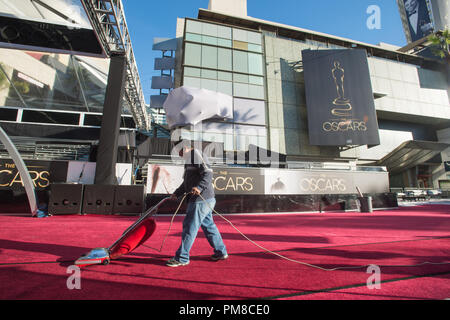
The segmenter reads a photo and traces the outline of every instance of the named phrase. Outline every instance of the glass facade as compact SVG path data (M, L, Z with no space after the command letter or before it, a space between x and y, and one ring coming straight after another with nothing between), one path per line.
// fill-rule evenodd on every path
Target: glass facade
M61 125L88 126L100 126L109 68L109 59L96 58L63 54L46 53L4 49L0 49L0 121L7 121L23 123L35 123ZM124 123L122 127L134 128L135 124L128 123L131 116L128 106L124 100Z
M227 123L206 123L186 130L186 134L190 134L190 138L200 139L207 141L222 142L226 151L234 150L239 151L248 151L248 145L253 144L267 149L266 93L264 74L264 63L262 33L210 23L187 19L185 26L185 34L183 76L182 85L224 93L233 97L233 120Z

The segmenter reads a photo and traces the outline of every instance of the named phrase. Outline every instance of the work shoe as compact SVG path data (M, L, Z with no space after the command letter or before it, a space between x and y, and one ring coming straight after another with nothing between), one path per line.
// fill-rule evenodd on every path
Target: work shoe
M166 265L170 267L174 267L185 266L189 264L189 262L185 262L185 263L179 261L174 258L173 258L168 261L167 261Z
M226 260L228 258L228 254L218 254L216 253L212 255L211 258L214 261L222 260Z

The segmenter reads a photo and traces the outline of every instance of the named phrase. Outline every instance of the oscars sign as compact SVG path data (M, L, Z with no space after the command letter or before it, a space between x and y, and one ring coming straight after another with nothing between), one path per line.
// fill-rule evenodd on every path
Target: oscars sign
M365 50L303 50L303 58L310 141L311 145L332 145L336 146L355 145L379 145L378 128L366 54Z
M213 168L213 179L212 183L216 194L264 194L264 176L259 169L247 168ZM150 164L148 168L149 172L147 180L147 193L154 194L172 194L183 181L183 177L184 167L179 165L164 165Z
M33 183L34 187L37 191L47 189L51 183L59 183L66 182L67 175L68 163L64 161L57 161L33 160L26 160L25 163ZM4 159L0 159L0 190L13 190L18 191L23 190L24 186L22 179L16 166L12 160Z

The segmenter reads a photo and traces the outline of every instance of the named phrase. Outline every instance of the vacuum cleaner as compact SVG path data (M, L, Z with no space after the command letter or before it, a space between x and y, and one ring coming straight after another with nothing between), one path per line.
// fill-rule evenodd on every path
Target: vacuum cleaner
M156 228L156 223L152 216L156 214L158 209L162 204L171 199L171 196L163 199L153 207L148 210L135 222L128 228L124 232L120 238L107 248L95 248L83 255L75 261L75 265L81 268L86 266L100 264L106 265L110 263L110 261L118 258L134 250L146 241L154 232Z

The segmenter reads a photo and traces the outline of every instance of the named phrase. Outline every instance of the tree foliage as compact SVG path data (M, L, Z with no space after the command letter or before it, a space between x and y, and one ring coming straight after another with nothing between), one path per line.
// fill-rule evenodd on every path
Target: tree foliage
M437 33L430 35L428 39L431 43L431 49L433 54L439 57L448 61L450 61L450 33L448 29L446 29L441 33Z

